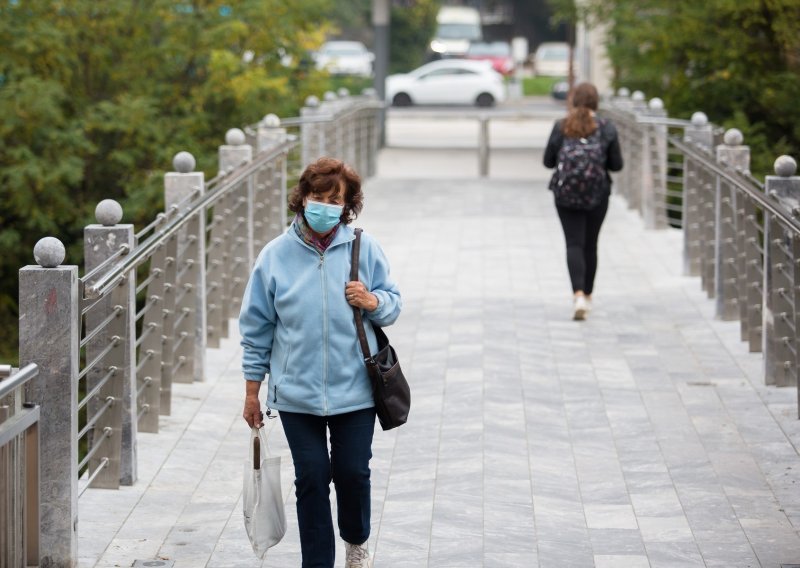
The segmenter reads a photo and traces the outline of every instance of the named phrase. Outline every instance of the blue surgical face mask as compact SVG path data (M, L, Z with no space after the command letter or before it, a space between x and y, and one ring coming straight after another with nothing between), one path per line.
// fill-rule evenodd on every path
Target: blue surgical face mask
M304 208L304 216L309 226L317 233L325 233L338 224L343 211L343 206L337 205L332 205L314 201L308 199Z

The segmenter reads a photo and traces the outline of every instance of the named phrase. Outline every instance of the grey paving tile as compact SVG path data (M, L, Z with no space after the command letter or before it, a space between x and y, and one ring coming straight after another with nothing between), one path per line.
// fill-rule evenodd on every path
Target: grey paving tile
M367 183L368 204L359 223L380 239L404 294L405 314L390 332L413 384L412 422L397 431L376 433L373 463L373 529L370 541L376 567L506 567L775 566L800 559L800 457L800 432L795 393L762 385L761 355L748 353L735 322L715 321L712 306L695 279L682 276L681 235L676 231L645 231L638 216L615 198L602 234L595 309L583 325L571 321L563 239L547 191L533 191L530 181L402 181L383 178ZM294 566L300 564L290 458L279 427L275 429L275 450L286 457L282 471L289 529L283 541L269 552L264 562L245 560L250 550L241 519L241 464L247 432L240 420L241 386L236 338L208 354L213 375L203 384L176 385L173 416L163 417L161 434L140 434L140 483L118 492L89 490L80 503L81 567L129 565L131 559L170 554L179 566Z

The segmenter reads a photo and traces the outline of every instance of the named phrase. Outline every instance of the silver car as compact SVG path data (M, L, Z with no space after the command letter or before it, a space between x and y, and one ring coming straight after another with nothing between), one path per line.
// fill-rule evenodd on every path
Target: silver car
M317 69L327 69L331 74L354 75L368 77L372 77L374 54L367 50L363 43L356 41L329 41L324 43L314 57Z

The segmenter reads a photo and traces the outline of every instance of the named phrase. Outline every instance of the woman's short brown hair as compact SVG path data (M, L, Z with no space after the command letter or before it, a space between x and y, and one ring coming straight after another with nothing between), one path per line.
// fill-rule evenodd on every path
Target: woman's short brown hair
M300 215L304 213L304 199L311 195L321 195L336 187L344 187L344 208L340 218L343 223L348 224L358 216L363 206L363 194L361 190L361 179L354 169L340 160L329 157L322 157L307 166L301 176L297 184L291 191L288 205L290 210L296 214Z

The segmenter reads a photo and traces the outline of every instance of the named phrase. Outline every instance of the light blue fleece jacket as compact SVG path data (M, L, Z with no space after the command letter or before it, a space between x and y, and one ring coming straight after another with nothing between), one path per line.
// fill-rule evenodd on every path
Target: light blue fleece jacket
M259 255L244 293L239 320L243 351L243 371L246 380L262 381L268 373L267 406L278 410L319 415L341 414L374 406L370 383L358 340L352 309L345 297L345 285L349 280L354 230L341 224L334 239L322 256L291 229L267 244ZM372 312L364 311L365 329L372 354L376 352L377 342L370 321L382 327L390 325L397 319L402 307L401 296L389 273L389 264L378 243L362 231L359 264L359 280L378 298L379 306Z

